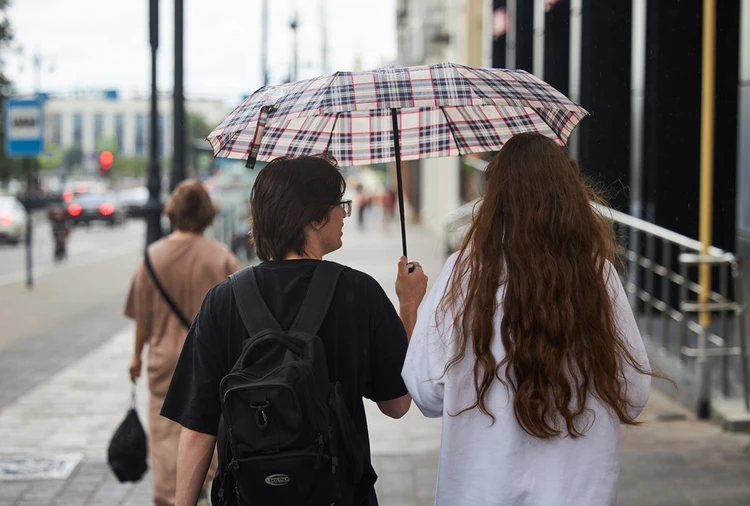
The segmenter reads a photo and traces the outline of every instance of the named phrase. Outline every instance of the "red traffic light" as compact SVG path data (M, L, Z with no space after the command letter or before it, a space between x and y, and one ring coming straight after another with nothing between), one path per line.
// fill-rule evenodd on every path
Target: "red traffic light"
M100 167L102 171L108 171L112 167L114 159L114 154L110 151L102 151L99 157Z

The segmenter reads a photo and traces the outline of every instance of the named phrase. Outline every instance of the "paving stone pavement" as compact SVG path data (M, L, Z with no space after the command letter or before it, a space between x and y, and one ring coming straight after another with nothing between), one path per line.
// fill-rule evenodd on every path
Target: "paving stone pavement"
M68 478L63 480L0 481L0 506L138 506L151 504L150 476L137 484L119 484L108 469L105 461L106 447L113 431L127 410L130 400L126 371L132 347L132 326L126 325L99 346L54 373L5 405L0 405L0 456L80 454L83 460ZM618 505L750 505L750 437L725 433L711 424L694 420L691 414L673 403L667 396L654 391L643 417L644 425L622 430L621 474ZM375 468L380 476L377 486L381 504L395 506L424 506L433 504L440 436L440 420L425 420L415 407L402 420L392 420L380 414L374 404L367 403ZM392 297L395 266L399 252L398 238L375 233L369 236L355 234L346 235L345 248L331 257L373 274ZM442 262L441 246L421 230L414 227L409 229L411 257L419 260L434 280ZM141 413L145 413L146 393L144 386L139 385L138 398ZM0 389L7 379L0 372Z

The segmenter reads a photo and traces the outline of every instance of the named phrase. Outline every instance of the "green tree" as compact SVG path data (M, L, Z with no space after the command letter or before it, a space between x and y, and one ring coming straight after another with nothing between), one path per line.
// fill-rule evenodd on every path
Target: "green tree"
M118 146L118 142L116 136L104 134L100 134L96 140L95 145L97 153L101 153L103 151L110 151L117 154Z
M62 163L68 173L72 173L75 169L80 168L83 162L83 152L81 147L79 144L75 144L69 147L64 151Z
M3 54L8 48L13 38L13 34L6 13L7 8L9 4L9 0L0 0L0 18L2 18L2 22L0 22L0 119L4 118L5 110L5 102L7 98L11 93L11 89L10 82L4 74L4 65ZM11 159L6 156L5 149L5 140L4 121L0 121L0 183L6 183L10 178L20 176L22 169L22 165L21 160Z
M147 157L125 157L115 156L113 164L110 170L111 177L117 179L125 177L145 177L147 173L148 161Z
M40 168L45 169L56 169L63 166L64 154L60 146L53 143L45 143L45 152L38 156L38 160Z
M208 123L202 115L194 112L186 112L187 122L187 137L189 142L195 140L202 140L214 129Z

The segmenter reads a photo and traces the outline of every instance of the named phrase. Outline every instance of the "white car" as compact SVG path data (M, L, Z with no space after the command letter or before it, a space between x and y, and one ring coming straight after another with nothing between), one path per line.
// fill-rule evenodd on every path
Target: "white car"
M20 203L16 197L10 196L0 196L0 239L15 245L25 240L26 236L26 229L28 217L25 207Z

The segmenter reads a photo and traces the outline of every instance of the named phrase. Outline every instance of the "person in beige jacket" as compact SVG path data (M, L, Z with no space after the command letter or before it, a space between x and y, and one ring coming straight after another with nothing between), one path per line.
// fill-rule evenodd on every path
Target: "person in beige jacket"
M172 506L175 501L177 451L181 426L159 415L161 408L187 334L187 329L160 294L144 262L140 263L132 282L125 308L125 315L135 320L135 348L129 372L133 383L141 376L143 349L148 344L147 374L150 397L148 422L149 430L149 451L151 460L154 500L155 506ZM166 292L187 319L193 321L207 292L241 267L237 259L226 246L203 236L203 232L212 223L217 211L201 182L185 181L175 189L165 208L174 232L149 246L147 252L156 275ZM209 483L216 465L212 465L205 484Z

